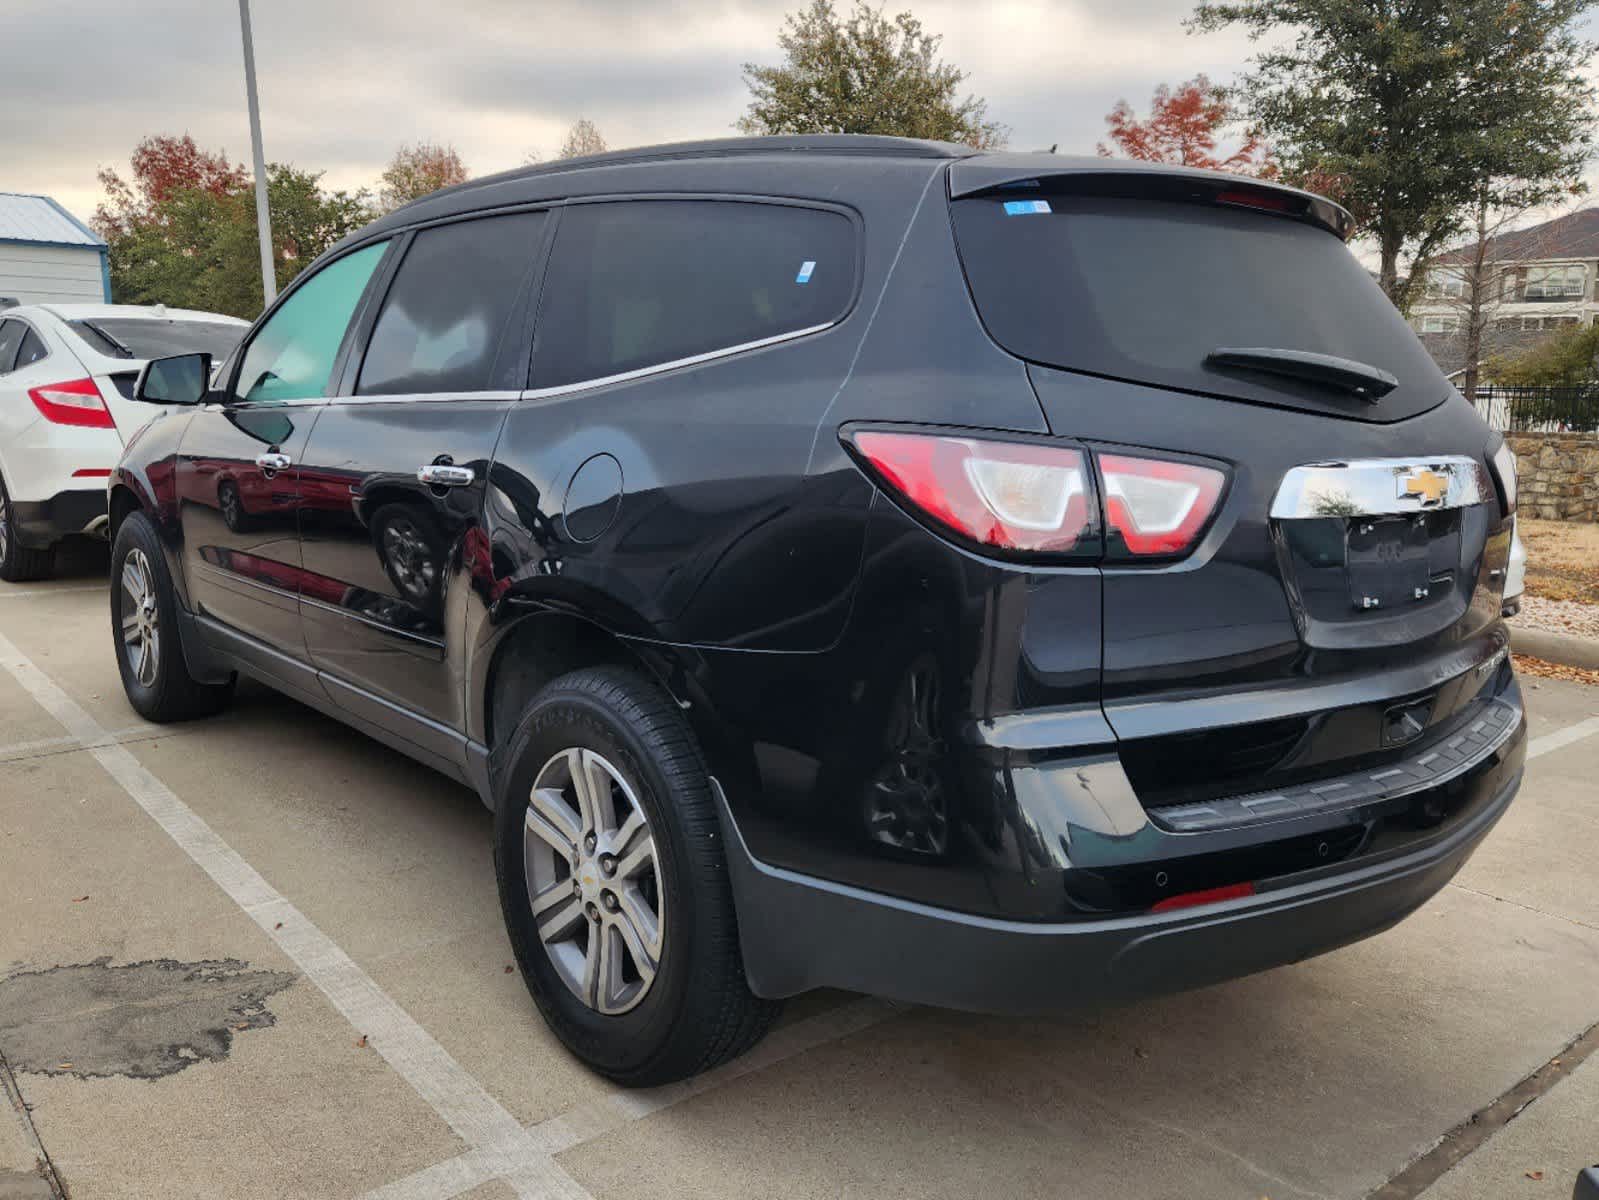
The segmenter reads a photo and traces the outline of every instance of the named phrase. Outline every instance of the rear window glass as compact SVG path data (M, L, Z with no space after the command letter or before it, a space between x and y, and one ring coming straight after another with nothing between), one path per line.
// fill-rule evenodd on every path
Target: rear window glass
M535 387L550 387L611 376L831 323L844 313L854 292L856 264L853 222L837 213L784 205L735 202L637 201L576 205L563 212L543 293L535 358Z
M1266 402L1304 394L1304 382L1205 367L1206 356L1222 347L1290 349L1347 358L1389 371L1404 384L1445 392L1448 386L1414 334L1362 265L1337 237L1319 228L1277 216L1215 206L1149 199L1055 194L1033 200L985 197L955 201L952 209L961 256L981 318L994 339L1014 354L1039 363L1121 379Z
M357 389L362 395L486 390L510 319L532 265L544 213L532 212L457 222L417 232L389 290L369 342Z
M219 322L150 318L95 318L67 322L74 333L98 353L117 358L146 359L193 353L210 353L215 361L221 361L237 346L248 327Z

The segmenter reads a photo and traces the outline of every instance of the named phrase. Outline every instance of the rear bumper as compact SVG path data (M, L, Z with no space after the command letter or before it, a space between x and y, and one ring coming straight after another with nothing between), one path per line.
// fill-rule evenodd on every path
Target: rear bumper
M1502 753L1489 798L1438 835L1389 857L1354 861L1265 883L1256 896L1186 910L1064 923L1011 922L928 906L799 874L759 862L750 853L719 791L746 968L756 994L778 998L818 987L836 987L913 1002L984 1012L1029 1014L1110 1003L1202 986L1310 957L1384 930L1413 912L1451 879L1509 805L1521 782L1526 740L1524 723Z
M17 535L22 544L34 548L46 548L69 536L96 532L107 516L107 495L103 487L60 492L47 499L35 501L12 501Z

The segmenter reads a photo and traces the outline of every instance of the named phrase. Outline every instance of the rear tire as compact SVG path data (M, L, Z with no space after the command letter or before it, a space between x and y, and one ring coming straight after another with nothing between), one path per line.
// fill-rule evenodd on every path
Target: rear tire
M4 480L0 477L0 579L9 582L27 582L48 578L53 568L53 548L48 547L41 549L27 547L21 544L12 504Z
M781 1006L752 995L744 972L719 820L698 746L682 714L662 690L630 670L609 666L577 670L550 683L533 699L514 734L497 788L495 858L502 910L524 980L545 1020L570 1051L599 1073L627 1087L655 1086L691 1076L737 1056L763 1037ZM583 977L590 946L618 946L610 960L597 956L592 988ZM531 891L552 898L535 920ZM643 841L649 841L648 868L633 874L628 865L643 862ZM599 802L578 796L580 769L589 791ZM591 821L588 812L611 808L612 816ZM653 973L639 966L639 954L653 958ZM548 812L543 833L528 832ZM653 929L656 950L645 945Z
M145 719L159 723L176 722L214 714L225 708L233 695L234 679L222 684L202 683L190 675L179 634L178 603L156 530L146 515L137 511L126 518L118 530L111 554L110 608L112 632L118 666L129 702Z

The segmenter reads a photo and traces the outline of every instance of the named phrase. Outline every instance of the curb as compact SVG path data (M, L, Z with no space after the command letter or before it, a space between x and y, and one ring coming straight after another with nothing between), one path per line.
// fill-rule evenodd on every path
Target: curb
M1599 640L1510 625L1512 651L1561 665L1599 671Z

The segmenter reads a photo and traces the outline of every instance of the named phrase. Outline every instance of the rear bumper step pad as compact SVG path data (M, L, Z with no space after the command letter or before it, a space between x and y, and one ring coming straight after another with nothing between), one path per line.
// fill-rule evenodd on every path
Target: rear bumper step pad
M1363 771L1268 792L1253 793L1209 801L1148 809L1152 821L1174 832L1207 832L1265 823L1289 817L1354 807L1395 799L1439 786L1477 766L1508 741L1522 719L1521 707L1502 697L1490 700L1481 713L1456 733L1421 749L1415 756L1375 770Z

